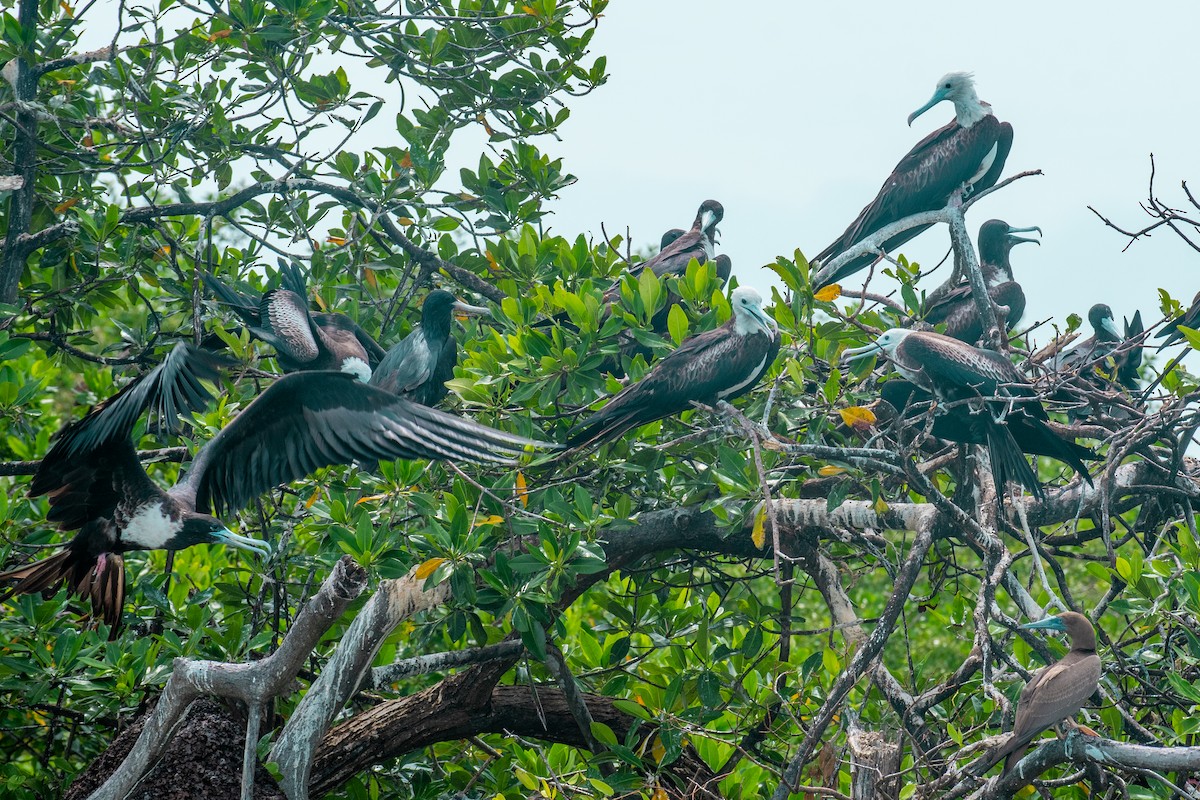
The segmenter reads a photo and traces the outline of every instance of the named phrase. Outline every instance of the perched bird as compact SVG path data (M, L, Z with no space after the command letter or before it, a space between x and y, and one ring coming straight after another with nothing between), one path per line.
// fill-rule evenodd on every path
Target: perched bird
M724 208L718 201L709 199L704 201L699 208L691 228L668 241L676 229L666 232L662 238L661 248L656 255L634 267L638 273L649 268L659 278L668 275L682 275L693 258L702 264L714 258L717 226L723 218ZM619 292L619 286L612 287Z
M437 404L447 393L445 382L452 378L458 359L458 347L456 339L451 335L451 325L454 313L479 316L490 315L488 308L466 304L447 291L437 289L427 295L423 305L421 323L401 341L389 350L372 374L369 383L379 388L423 405L431 406Z
M659 252L667 248L667 247L686 233L685 229L677 228L673 228L661 234Z
M989 424L985 415L973 412L965 405L934 409L933 396L907 380L896 378L883 383L880 390L881 399L897 412L897 416L903 426L923 428L927 414L933 413L930 434L935 438L960 444L987 445ZM1009 432L1022 453L1049 457L1066 462L1094 460L1099 458L1093 451L1074 442L1059 438L1045 436L1044 426L1026 415L1012 415L1005 419Z
M1167 338L1158 349L1162 349L1184 339L1184 334L1177 329L1181 326L1196 329L1200 326L1200 291L1195 296L1190 306L1179 316L1166 325L1156 334L1154 338Z
M1126 319L1124 336L1116 324L1111 308L1105 304L1096 304L1089 310L1088 318L1094 332L1092 336L1069 349L1056 355L1052 362L1053 369L1066 381L1054 398L1071 404L1067 414L1074 420L1087 417L1096 403L1095 392L1124 389L1133 392L1139 388L1138 370L1141 360L1141 343L1125 344L1128 339L1141 334L1140 312L1136 313L1132 324ZM1129 412L1122 408L1101 402L1116 418L1126 418Z
M302 371L278 379L197 452L185 476L165 492L149 478L138 459L130 433L143 412L154 409L163 420L201 409L213 398L199 381L216 379L216 360L204 351L180 344L156 367L64 429L40 465L30 488L31 496L49 495L51 509L47 519L65 530L79 530L73 541L57 555L0 573L0 581L16 581L9 594L45 591L65 582L73 592L92 600L93 608L116 632L125 598L122 553L132 550L181 549L200 543L226 544L267 555L266 544L234 534L207 511L221 513L238 509L265 491L310 474L322 466L374 459L419 458L508 463L535 442L411 402L360 381L346 372Z
M908 123L943 100L950 100L955 106L955 120L922 139L896 166L873 201L865 207L841 236L815 257L823 267L814 278L814 289L838 282L868 266L876 260L876 254L866 254L852 259L833 271L827 267L843 253L886 226L917 213L943 209L956 194L965 189L964 196L993 186L1001 173L1011 146L1013 133L1010 125L997 120L990 105L978 99L971 74L953 71L942 78L930 100L908 118ZM930 226L922 225L893 236L881 245L884 252L891 252Z
M634 428L687 410L693 401L713 404L721 400L731 400L749 391L773 363L780 347L780 336L776 324L763 310L761 296L751 288L739 287L731 293L732 317L722 326L686 339L677 349L659 361L641 381L629 385L611 399L607 405L571 430L566 447L575 448L610 440Z
M1087 467L1072 449L1062 444L1062 439L1048 426L1048 416L1034 389L1004 356L996 352L975 347L941 334L894 328L883 332L874 343L844 351L843 359L853 361L876 355L885 355L902 377L931 394L942 404L967 407L977 418L988 447L991 464L999 495L1008 481L1013 480L1026 487L1038 498L1045 496L1036 475L1022 454L1023 447L1016 442L1010 426L1019 425L1028 429L1026 447L1057 448L1062 452L1054 456L1071 466L1090 484Z
M1043 731L1075 715L1098 688L1102 668L1100 659L1096 652L1096 638L1094 628L1085 615L1071 611L1023 625L1023 629L1035 629L1069 633L1072 649L1060 660L1039 670L1026 685L1019 698L1012 736L995 756L1007 756L1002 774L1010 772L1023 757L1034 738Z
M1015 228L1001 220L993 219L986 222L980 227L978 238L979 263L992 303L1005 308L1004 323L1007 330L1012 330L1023 316L1026 300L1022 287L1015 280L1009 256L1012 247L1024 242L1040 243L1037 239L1022 237L1015 234L1034 231L1041 232L1039 227ZM970 284L965 279L948 282L931 293L926 301L924 319L931 324L946 324L946 335L974 345L983 337L982 321L977 310Z
M258 299L243 295L211 274L205 273L204 282L218 299L232 308L244 322L254 337L270 345L275 349L280 368L285 372L304 370L349 370L366 382L372 370L385 356L383 348L351 319L343 314L329 313L311 313L308 308L306 279L298 266L285 264L281 269L281 285L268 291Z

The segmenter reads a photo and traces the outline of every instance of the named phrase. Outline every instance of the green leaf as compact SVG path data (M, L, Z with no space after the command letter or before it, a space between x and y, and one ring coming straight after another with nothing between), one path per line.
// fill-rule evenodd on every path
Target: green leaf
M673 304L668 314L668 330L676 345L680 345L687 335L689 324L687 316L681 307L677 304Z

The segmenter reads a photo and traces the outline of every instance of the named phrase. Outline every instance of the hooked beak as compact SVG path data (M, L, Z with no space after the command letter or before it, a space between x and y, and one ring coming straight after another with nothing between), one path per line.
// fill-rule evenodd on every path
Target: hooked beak
M933 95L927 103L909 115L907 121L910 128L913 121L922 114L931 108L947 98L948 94L944 88L939 88Z
M710 210L705 210L701 217L701 229L703 232L707 232L714 226L717 221L716 214Z
M773 334L778 331L777 323L765 313L765 310L760 307L752 306L749 311L759 323L769 334Z
M883 349L877 343L873 342L861 347L848 349L842 352L840 359L843 362L848 364L863 360L871 356L882 356L884 353Z
M455 315L460 318L473 316L482 317L492 317L491 310L485 307L472 305L456 300L452 305L453 310L458 313Z
M226 529L224 529L213 533L215 543L221 544L243 550L249 551L264 559L269 558L271 554L271 548L266 542L236 534Z
M1100 320L1100 328L1115 340L1120 340L1122 336L1121 332L1117 326L1114 319L1110 317L1105 317Z
M1042 235L1041 227L1035 226L1019 228L1010 226L1007 232L1009 240L1014 243L1032 242L1040 245L1039 239L1016 236L1012 234L1019 233L1036 232L1040 238Z
M1057 632L1065 632L1066 628L1061 619L1056 616L1048 616L1041 620L1024 624L1019 627L1023 629L1030 629L1049 630Z

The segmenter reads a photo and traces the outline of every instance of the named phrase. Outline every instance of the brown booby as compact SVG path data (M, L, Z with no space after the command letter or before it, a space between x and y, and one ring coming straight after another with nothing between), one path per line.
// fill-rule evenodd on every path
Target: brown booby
M1025 686L1019 698L1012 736L994 756L1006 756L1002 775L1011 771L1023 757L1034 738L1042 732L1075 715L1098 688L1102 667L1096 651L1095 629L1085 615L1073 611L1067 612L1022 625L1022 628L1068 633L1072 649L1060 660L1039 670Z
M219 513L235 510L272 488L306 476L322 466L404 458L510 463L528 447L544 445L405 400L361 381L347 372L305 371L285 375L270 386L197 452L185 476L165 492L149 478L138 458L131 435L141 414L153 409L164 422L200 410L213 398L201 382L216 380L218 362L206 352L181 343L159 365L62 430L34 476L29 495L50 497L49 520L64 530L79 530L71 543L56 555L0 573L0 581L16 582L6 595L46 591L65 583L76 594L87 597L115 634L121 618L124 595L123 553L131 550L180 549L201 543L225 544L267 555L267 544L232 533L208 511Z
M970 73L953 72L943 76L930 100L907 118L910 126L915 118L944 100L950 100L955 106L955 119L922 139L896 166L871 203L865 207L842 235L819 253L815 259L824 267L865 239L886 226L917 213L942 209L962 189L964 197L994 185L1002 171L1012 143L1012 126L996 119L989 104L979 100ZM872 264L878 257L874 254L864 254L849 261L833 271L823 268L813 277L814 289L838 282ZM882 251L891 252L929 227L923 225L895 235L882 244Z
M750 287L738 287L731 295L732 316L724 325L688 338L674 351L662 359L638 382L629 385L611 399L607 405L571 430L566 443L570 449L611 440L633 428L688 410L694 401L709 404L737 398L749 391L772 365L780 347L780 336L776 323L763 311L761 295Z
M1007 481L1015 480L1038 497L1044 496L1036 475L1025 460L1009 426L1011 420L1019 417L1028 434L1040 440L1040 448L1061 447L1061 455L1054 456L1072 466L1090 485L1091 481L1085 464L1048 425L1048 416L1035 390L1006 357L996 352L975 347L943 334L895 328L883 332L872 344L844 351L843 358L852 361L880 354L886 355L900 375L933 395L943 404L964 405L975 415L987 441L992 468L1000 496Z
M228 304L247 326L252 336L270 345L275 349L280 368L285 372L304 370L347 370L365 382L370 377L371 371L386 355L382 347L352 320L343 314L309 312L306 279L298 266L286 263L280 267L281 284L257 299L237 291L213 275L205 273L204 279L211 292L223 303Z
M369 384L423 405L436 405L447 394L446 381L452 378L458 359L458 344L450 329L454 313L477 316L491 316L487 308L464 303L447 291L437 288L427 296L422 307L422 321L410 334L390 349L372 373Z

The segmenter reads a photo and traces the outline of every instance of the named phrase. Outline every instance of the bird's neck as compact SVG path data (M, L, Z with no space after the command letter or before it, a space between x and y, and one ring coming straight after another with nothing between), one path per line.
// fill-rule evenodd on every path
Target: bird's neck
M969 128L992 113L990 104L980 101L973 93L970 97L955 101L956 122L963 128Z

